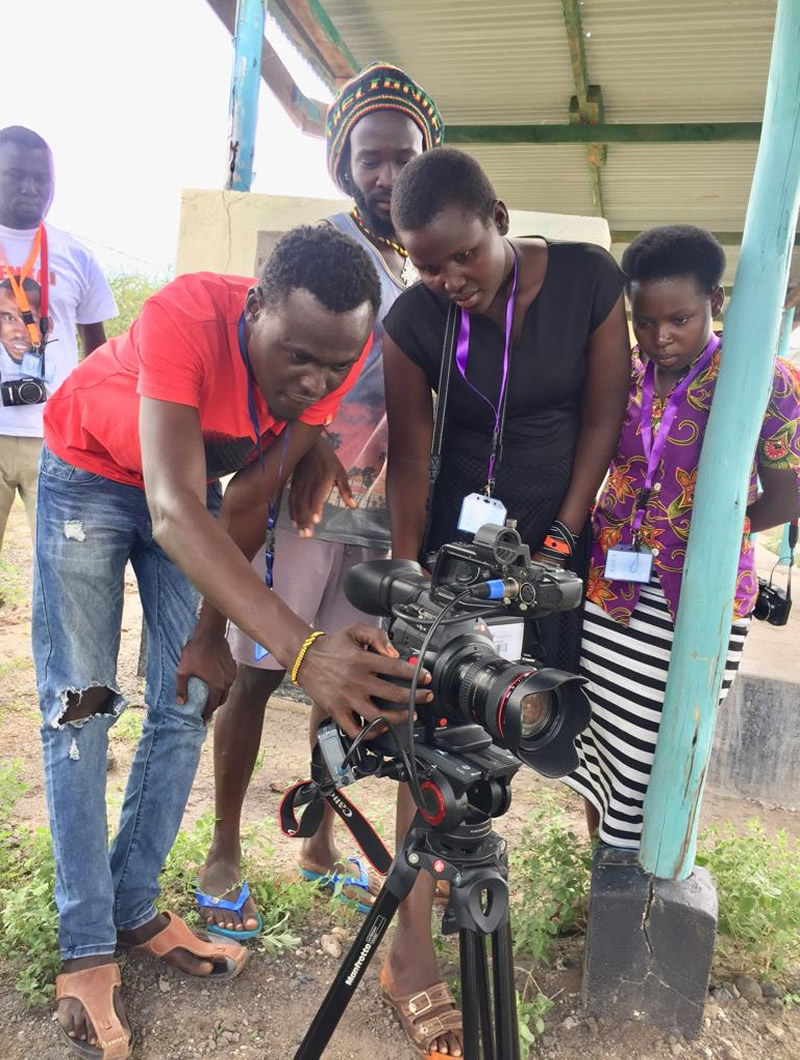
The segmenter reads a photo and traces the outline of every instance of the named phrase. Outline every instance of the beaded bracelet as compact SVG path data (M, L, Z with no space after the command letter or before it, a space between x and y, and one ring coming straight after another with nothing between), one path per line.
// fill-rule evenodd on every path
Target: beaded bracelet
M311 645L319 638L325 635L325 631L315 630L305 639L299 650L296 658L290 672L290 678L292 682L296 684L300 668Z

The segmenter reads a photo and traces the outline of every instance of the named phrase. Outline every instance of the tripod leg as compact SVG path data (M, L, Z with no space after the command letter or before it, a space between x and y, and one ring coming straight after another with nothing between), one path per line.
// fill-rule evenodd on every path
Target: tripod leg
M495 930L492 934L492 955L493 967L495 1028L498 1056L504 1060L519 1060L519 1035L517 1017L513 954L510 921L506 920L505 924Z
M492 1016L490 1002L487 958L484 937L476 931L462 929L459 934L464 1042L464 1060L478 1060L481 1055L487 1060L497 1060L492 1032Z
M338 1024L356 988L387 929L396 911L400 898L391 892L386 883L383 887L365 920L352 946L343 959L341 966L295 1056L294 1060L319 1060Z

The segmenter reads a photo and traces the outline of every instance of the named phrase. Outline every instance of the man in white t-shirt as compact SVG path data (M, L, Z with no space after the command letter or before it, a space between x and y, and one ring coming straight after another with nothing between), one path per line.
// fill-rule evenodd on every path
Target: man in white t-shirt
M104 321L118 315L113 295L93 255L67 233L42 222L52 199L53 181L51 153L45 141L36 133L19 125L0 129L0 398L0 547L9 512L18 491L22 498L33 533L34 527L38 462L43 436L42 417L44 402L78 364L77 332L87 355L105 341ZM24 378L38 381L41 385L19 385Z

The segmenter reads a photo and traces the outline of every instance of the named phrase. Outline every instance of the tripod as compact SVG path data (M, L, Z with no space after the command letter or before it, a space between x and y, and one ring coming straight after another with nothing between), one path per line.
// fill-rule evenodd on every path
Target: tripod
M449 902L442 922L445 935L458 930L464 1039L463 1060L520 1060L508 898L506 843L493 829L490 815L469 803L461 820L447 831L439 831L418 813L374 903L296 1053L294 1060L319 1060L401 902L409 893L421 868L427 870L436 879L448 879L451 885ZM487 937L491 938L493 998L490 997ZM501 795L509 798L508 788Z

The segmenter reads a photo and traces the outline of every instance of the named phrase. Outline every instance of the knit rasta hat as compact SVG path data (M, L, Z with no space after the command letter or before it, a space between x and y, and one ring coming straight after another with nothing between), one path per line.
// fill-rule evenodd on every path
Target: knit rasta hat
M419 85L399 68L387 63L376 62L369 65L345 84L329 106L326 121L326 147L328 168L334 182L348 195L350 190L343 184L343 162L347 156L345 150L349 135L356 123L367 114L384 109L395 110L407 115L418 125L423 135L423 151L440 146L444 138L444 126L436 105Z

